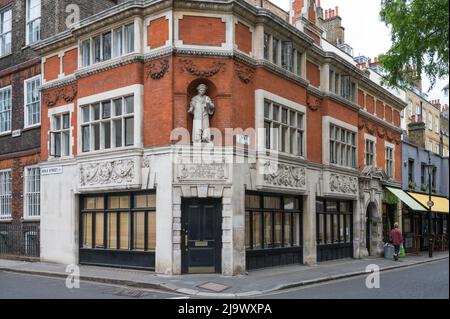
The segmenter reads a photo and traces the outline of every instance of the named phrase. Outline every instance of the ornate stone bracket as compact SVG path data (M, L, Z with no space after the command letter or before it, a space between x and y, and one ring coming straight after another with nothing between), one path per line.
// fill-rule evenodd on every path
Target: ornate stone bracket
M134 168L135 164L134 160L130 159L125 159L121 160L115 160L93 163L81 164L79 168L80 180L80 185L84 187L115 184L116 185L131 183L133 182L135 176L135 172Z
M165 59L157 62L148 62L145 67L146 72L147 76L148 77L154 80L157 80L162 79L169 69L169 59Z
M307 94L307 104L308 108L312 111L317 111L321 103L321 100L317 97L313 95L309 94Z
M226 63L217 61L213 62L211 67L207 69L200 69L196 66L192 60L186 59L182 59L181 61L180 59L181 72L184 72L185 69L188 72L192 75L198 77L208 78L213 76L217 74L221 71L223 72L225 68L225 64Z
M253 79L254 77L254 73L255 73L253 69L249 67L244 66L238 63L235 63L235 71L238 77L242 82L246 84L250 83Z
M269 160L264 163L264 171L274 171L271 173L264 173L264 184L272 186L282 187L297 188L306 188L306 172L305 168L301 167L297 167L285 164L279 164L274 170L273 165Z
M380 138L384 138L386 135L386 130L382 127L378 127L377 132L377 133Z
M72 86L67 86L63 88L58 89L52 92L45 93L44 98L45 103L49 107L55 106L58 102L58 101L62 100L67 103L69 103L73 102L77 95L77 86L75 85L70 85Z
M331 173L330 175L329 184L331 193L332 192L339 192L337 193L356 195L358 191L358 178L356 177L349 176Z

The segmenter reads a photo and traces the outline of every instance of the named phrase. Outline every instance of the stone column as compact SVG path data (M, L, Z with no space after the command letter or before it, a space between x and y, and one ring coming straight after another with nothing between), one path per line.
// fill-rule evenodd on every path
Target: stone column
M320 88L323 92L328 92L330 91L329 82L330 71L330 67L328 63L326 63L322 65L321 69L321 73L320 77L321 81Z
M353 201L353 254L354 258L361 258L361 247L364 243L363 237L363 232L362 225L364 220L364 213L362 208L364 203L358 199L357 201Z
M311 174L309 170L308 175L309 180L307 185L308 189L307 195L303 197L303 260L304 264L309 265L313 265L317 263L317 251L316 228L316 190L317 180L315 174Z
M257 24L255 28L254 37L254 50L253 48L254 55L257 60L263 60L264 58L264 25L262 24Z

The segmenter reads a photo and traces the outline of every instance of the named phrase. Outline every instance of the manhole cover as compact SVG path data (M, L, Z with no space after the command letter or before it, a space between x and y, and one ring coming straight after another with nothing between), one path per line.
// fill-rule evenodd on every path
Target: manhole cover
M118 288L112 288L108 289L105 289L103 292L107 294L110 294L123 297L140 298L150 295L150 293L145 291L136 289Z
M221 292L231 287L224 285L211 282L209 282L204 284L203 284L197 287L204 289L216 292Z

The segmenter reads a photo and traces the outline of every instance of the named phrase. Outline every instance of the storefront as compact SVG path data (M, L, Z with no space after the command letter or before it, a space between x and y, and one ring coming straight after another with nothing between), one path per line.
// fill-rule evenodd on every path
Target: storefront
M339 200L324 198L317 198L316 203L316 216L317 238L317 262L345 258L353 258L353 202L346 200Z
M155 269L156 227L156 194L149 192L137 192L135 193L113 193L105 195L88 195L80 197L80 241L79 258L80 264L86 264Z
M276 266L290 264L300 264L303 262L302 241L302 198L293 196L268 193L247 192L245 200L246 213L245 220L246 269L252 269Z

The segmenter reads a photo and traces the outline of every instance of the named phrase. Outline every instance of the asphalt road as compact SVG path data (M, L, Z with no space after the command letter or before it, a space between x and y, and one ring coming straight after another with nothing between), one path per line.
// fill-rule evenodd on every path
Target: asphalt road
M80 281L80 288L68 289L66 286L65 279L55 278L25 274L20 274L0 271L0 299L165 299L181 297L182 295L163 292L154 290L133 288L90 282Z
M366 276L360 276L331 282L292 289L257 297L256 299L442 299L449 299L449 260L444 260L380 273L380 288L367 289L366 284ZM79 289L67 289L64 279L6 272L0 271L0 299L181 299L189 297L177 294L154 290L133 288L82 281Z
M422 264L415 266L388 271L380 273L380 287L369 289L366 286L366 276L359 276L321 284L292 289L268 295L264 298L283 299L449 299L449 261L446 259L440 261Z

